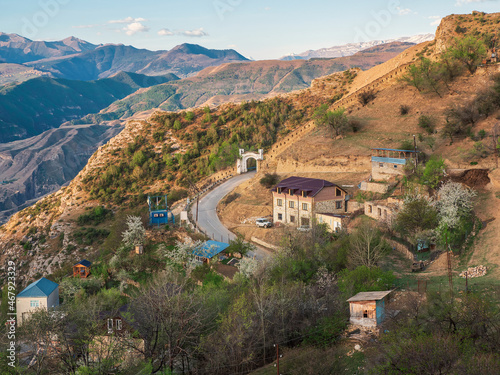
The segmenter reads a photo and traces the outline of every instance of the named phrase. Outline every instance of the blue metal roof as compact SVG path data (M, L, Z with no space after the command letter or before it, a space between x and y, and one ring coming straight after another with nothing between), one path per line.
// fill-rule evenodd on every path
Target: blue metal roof
M382 157L378 157L372 156L372 162L379 162L392 164L396 164L405 165L406 163L406 159L394 158Z
M58 284L54 282L42 277L42 278L35 282L29 285L22 291L16 297L48 297L58 286Z
M193 255L209 259L213 258L216 255L227 249L230 245L226 243L209 240L202 245L194 249L192 253Z
M75 264L75 266L78 265L82 265L86 267L90 267L91 266L91 262L85 259Z

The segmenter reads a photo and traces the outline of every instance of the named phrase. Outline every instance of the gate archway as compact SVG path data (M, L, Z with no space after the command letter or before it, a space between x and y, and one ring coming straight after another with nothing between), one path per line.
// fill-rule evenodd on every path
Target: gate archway
M258 172L259 165L259 161L263 161L263 150L259 148L258 152L245 152L244 148L239 150L240 157L237 161L237 173L240 174L246 173L249 171L248 164L248 160L253 158L256 162L256 168Z

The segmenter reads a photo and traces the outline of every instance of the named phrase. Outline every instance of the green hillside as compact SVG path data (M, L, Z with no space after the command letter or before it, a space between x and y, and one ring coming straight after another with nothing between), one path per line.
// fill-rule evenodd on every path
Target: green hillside
M129 95L138 89L177 79L176 75L171 75L160 77L149 77L137 74L125 73L120 73L111 78L87 82L42 77L17 84L7 85L0 89L0 142L2 143L37 135L49 129L58 127L64 122L81 117L89 113L98 112L103 108L115 101Z

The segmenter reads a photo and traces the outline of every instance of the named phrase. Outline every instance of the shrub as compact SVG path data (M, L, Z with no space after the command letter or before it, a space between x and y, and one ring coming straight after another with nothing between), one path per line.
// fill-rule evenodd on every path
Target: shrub
M399 149L404 150L414 150L414 144L413 140L404 140L400 145Z
M229 204L234 201L241 196L237 193L233 193L228 195L227 195L225 199L224 200L224 204Z
M410 110L410 106L406 105L400 105L399 110L400 115L402 115L403 116L408 114Z
M431 157L429 161L426 163L421 180L422 184L430 186L432 188L436 188L441 180L445 177L445 164L442 158Z
M433 117L425 115L421 115L418 120L418 125L429 134L433 134L435 127L435 121Z
M358 97L359 102L364 106L365 106L376 98L376 95L374 91L372 90L367 90L360 93L360 95Z
M279 177L276 173L270 174L271 173L266 173L265 176L260 179L260 184L265 187L268 188L270 188L277 184L279 181Z

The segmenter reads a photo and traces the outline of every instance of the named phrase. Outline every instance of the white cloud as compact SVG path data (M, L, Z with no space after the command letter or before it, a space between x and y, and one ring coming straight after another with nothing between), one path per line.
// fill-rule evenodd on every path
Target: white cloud
M202 37L210 35L204 31L203 28L199 28L199 29L192 30L188 30L180 31L177 33L180 35L191 37Z
M107 22L110 24L129 24L139 22L143 22L147 20L143 18L139 18L127 17L125 19L117 20L111 20Z
M432 26L437 26L441 23L442 17L440 16L429 16L428 18L433 21L429 24Z
M72 26L72 28L79 29L86 29L93 28L101 26L102 25L95 24L91 24L93 25L82 25Z
M134 22L129 24L122 29L127 35L131 36L139 32L148 32L150 28L144 25L140 22Z
M479 3L490 2L499 1L497 0L457 0L455 4L457 6L461 6L465 4L475 3Z
M171 36L178 35L176 36L195 37L204 37L210 35L206 32L205 32L203 28L196 29L192 30L178 30L172 31L167 28L165 28L158 31L158 35L163 36Z
M398 11L398 15L402 16L410 14L417 14L417 13L408 8L406 8L396 7L397 11Z
M158 35L163 36L171 36L175 35L175 33L166 28L165 28L163 29L162 29L158 31Z

